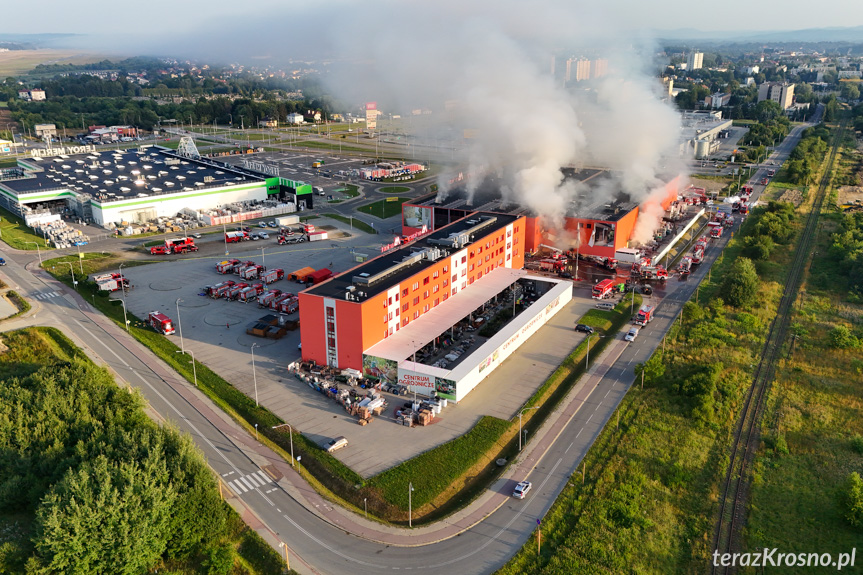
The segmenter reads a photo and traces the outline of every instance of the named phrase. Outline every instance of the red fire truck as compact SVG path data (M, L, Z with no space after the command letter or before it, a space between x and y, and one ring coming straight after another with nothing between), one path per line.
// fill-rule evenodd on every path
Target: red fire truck
M614 280L610 279L605 279L593 286L592 293L592 297L595 299L604 299L609 297L612 295L614 286Z
M171 335L175 333L172 321L170 318L158 311L149 312L148 320L149 325L158 332L167 335Z
M642 326L646 326L653 319L655 307L646 305L641 307L637 314L635 318L635 324Z

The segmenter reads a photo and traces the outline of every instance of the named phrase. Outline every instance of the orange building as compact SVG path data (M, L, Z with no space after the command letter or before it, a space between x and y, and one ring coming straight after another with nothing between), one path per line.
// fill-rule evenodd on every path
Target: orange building
M426 235L408 244L385 246L388 250L378 256L299 294L302 359L341 368L363 369L363 352L413 322L422 320L423 315L467 289L477 280L499 267L521 269L524 264L526 221L525 216L477 212Z
M614 257L617 250L628 247L639 216L644 209L652 204L658 204L666 211L678 197L681 177L676 177L652 194L640 205L621 196L614 200L598 200L591 197L590 186L601 182L609 173L597 170L582 170L576 179L587 185L588 189L573 208L572 213L565 217L563 229L550 226L542 218L531 215L526 216L525 248L529 253L538 250L542 244L572 247L579 246L579 254ZM413 233L423 225L435 230L439 223L447 223L453 219L470 213L471 204L459 193L452 193L441 202L434 193L403 204L403 233L408 234ZM489 190L475 198L474 202L487 211L509 213L522 213L526 211L523 207L506 203L500 196L498 190Z

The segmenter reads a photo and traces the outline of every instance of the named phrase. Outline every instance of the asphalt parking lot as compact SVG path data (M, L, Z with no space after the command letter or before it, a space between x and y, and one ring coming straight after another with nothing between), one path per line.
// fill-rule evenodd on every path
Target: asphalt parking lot
M593 303L586 290L576 290L576 297L458 405L450 404L430 427L408 428L395 424L394 409L409 399L386 394L390 404L382 416L364 428L338 404L287 373L287 364L300 359L300 330L290 332L279 341L245 334L246 325L271 312L255 304L214 300L202 295L202 287L237 277L217 274L215 264L225 258L222 254L210 254L124 269L134 287L126 297L129 312L142 319L151 311L161 311L173 319L178 333L170 336L178 346L182 343L193 355L253 399L257 390L258 401L318 444L340 435L347 437L350 445L334 454L362 475L368 477L468 431L483 414L511 419L523 403L585 336L572 330L574 323ZM269 247L262 262L258 241L231 245L231 257L264 263L269 269L282 268L287 273L308 265L317 269L331 265L336 274L356 265L351 250L372 254L377 238L363 234L340 240ZM297 293L304 286L281 279L269 287ZM253 375L251 347L254 343L255 372ZM343 225L321 218L320 223Z

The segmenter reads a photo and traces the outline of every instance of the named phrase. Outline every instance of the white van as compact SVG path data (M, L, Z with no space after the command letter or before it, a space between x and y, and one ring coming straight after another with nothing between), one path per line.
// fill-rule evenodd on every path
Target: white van
M612 311L615 307L616 303L615 305L613 302L598 302L595 307L601 310L608 311Z

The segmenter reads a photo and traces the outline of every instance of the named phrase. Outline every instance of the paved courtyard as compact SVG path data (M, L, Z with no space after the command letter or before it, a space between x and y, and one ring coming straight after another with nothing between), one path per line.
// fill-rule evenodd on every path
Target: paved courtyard
M142 319L151 311L162 311L176 321L177 333L171 337L177 345L181 343L201 361L252 398L257 394L258 401L318 444L343 434L350 444L335 455L363 476L371 476L466 432L485 414L510 420L534 391L585 336L571 329L578 318L593 305L587 290L576 290L575 298L512 355L458 405L451 403L429 427L409 428L395 424L394 410L409 398L386 395L391 406L368 426L360 426L342 407L286 372L288 364L299 359L300 330L293 331L278 341L245 334L246 325L271 312L258 308L257 304L214 300L201 295L202 287L237 278L216 273L215 263L224 259L223 253L125 269L134 287L127 295L128 311ZM378 239L364 234L352 238L284 246L267 244L262 262L259 241L230 246L231 257L264 263L269 269L282 268L287 273L302 267L331 267L337 273L356 265L351 251L374 254ZM270 287L296 293L304 286L281 279ZM324 219L314 221L344 228L343 224ZM253 375L251 347L254 343L255 369ZM200 253L214 253L214 245Z

